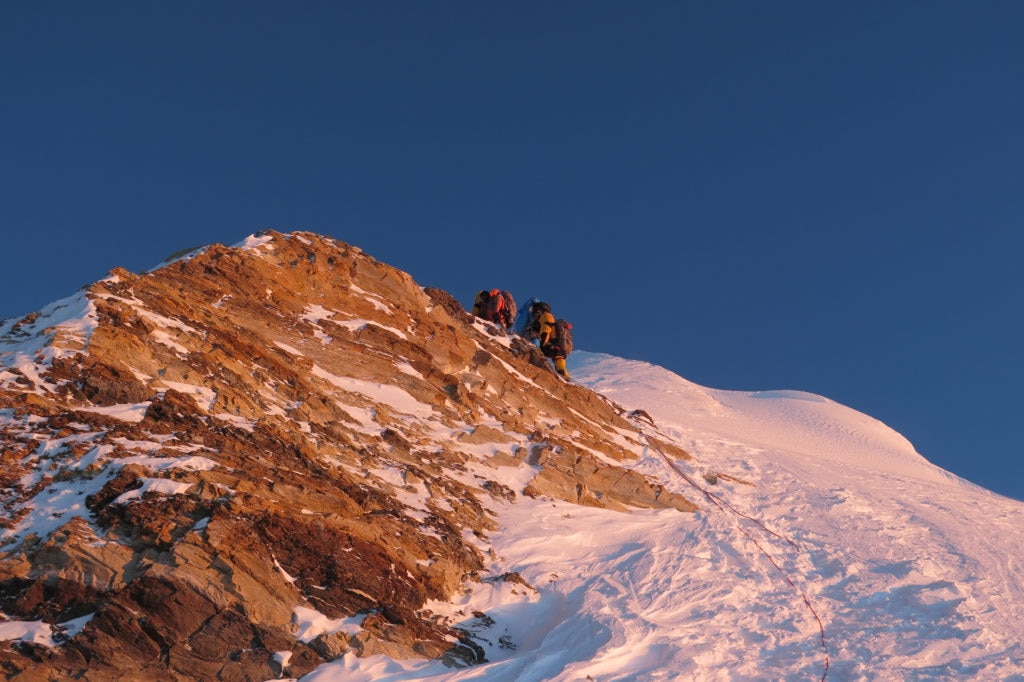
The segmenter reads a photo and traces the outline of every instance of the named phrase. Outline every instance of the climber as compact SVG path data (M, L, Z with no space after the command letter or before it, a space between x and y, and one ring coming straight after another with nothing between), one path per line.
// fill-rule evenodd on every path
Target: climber
M516 317L516 302L509 292L497 289L482 290L476 295L471 314L494 323L506 330L510 330Z
M515 330L519 335L537 345L534 332L532 332L532 328L537 319L537 311L536 304L540 302L536 297L530 297L520 308L518 316L515 323Z
M475 317L485 318L490 295L489 290L481 290L476 295L471 312Z
M551 358L556 372L566 379L570 379L566 366L566 358L572 351L573 347L572 332L572 325L564 319L558 318L551 327L547 342L541 345L541 349L545 356Z
M519 334L537 347L541 347L550 336L555 320L547 303L531 298L527 302L519 329Z
M571 353L572 347L571 324L561 319L556 319L552 314L550 305L544 302L531 299L529 306L528 317L522 327L522 336L541 349L544 355L552 360L556 372L568 380L569 376L564 359Z

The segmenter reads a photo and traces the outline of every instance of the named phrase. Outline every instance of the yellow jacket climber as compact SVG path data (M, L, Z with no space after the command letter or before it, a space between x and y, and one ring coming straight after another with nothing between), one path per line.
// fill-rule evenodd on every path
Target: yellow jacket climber
M540 312L537 319L537 332L541 347L548 345L554 332L555 319L552 313L548 310Z
M568 351L562 339L558 338L556 327L556 320L552 313L549 304L542 302L536 302L531 307L530 314L534 320L528 328L528 337L534 340L541 349L545 356L551 358L556 372L564 377L569 378L565 360Z

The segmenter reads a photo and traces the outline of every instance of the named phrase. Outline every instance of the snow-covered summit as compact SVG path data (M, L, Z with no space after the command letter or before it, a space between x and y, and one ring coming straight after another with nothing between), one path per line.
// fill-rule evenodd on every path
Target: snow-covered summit
M705 388L684 379L664 369L644 362L622 359L596 353L577 353L573 358L574 376L582 383L629 407L644 409L666 426L686 434L698 449L700 438L739 439L748 445L820 462L827 461L843 467L879 471L947 484L954 476L926 461L906 438L880 421L822 396L795 390L774 390L747 392Z

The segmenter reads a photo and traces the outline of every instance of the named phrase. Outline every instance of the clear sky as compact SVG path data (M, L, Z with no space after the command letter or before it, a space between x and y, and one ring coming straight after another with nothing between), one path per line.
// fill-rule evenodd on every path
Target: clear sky
M23 315L102 277L114 266L143 271L179 249L212 242L233 244L259 229L310 230L348 242L469 304L478 288L506 287L522 300L536 294L574 324L577 347L659 364L707 387L744 390L795 389L818 393L877 417L905 435L931 461L992 490L1024 500L1022 319L1024 216L1024 3L1016 2L409 2L56 2L9 5L0 16L0 219L4 257L0 277L0 318Z

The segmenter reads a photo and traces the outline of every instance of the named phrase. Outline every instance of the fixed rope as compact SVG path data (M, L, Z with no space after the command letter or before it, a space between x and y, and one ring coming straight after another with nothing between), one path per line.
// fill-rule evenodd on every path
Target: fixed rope
M707 500L721 511L730 513L741 519L750 521L769 535L788 544L798 551L803 551L795 541L772 530L759 520L737 509L721 497L698 483L678 466L674 460L668 456L651 436L644 432L643 427L638 427L638 432L648 444L677 475L702 494ZM807 609L817 624L820 637L820 645L824 652L824 666L821 680L824 682L827 678L830 665L830 657L823 622L816 611L806 593L798 587L790 576L760 542L737 520L736 528L753 543L782 576L788 585L799 594Z

